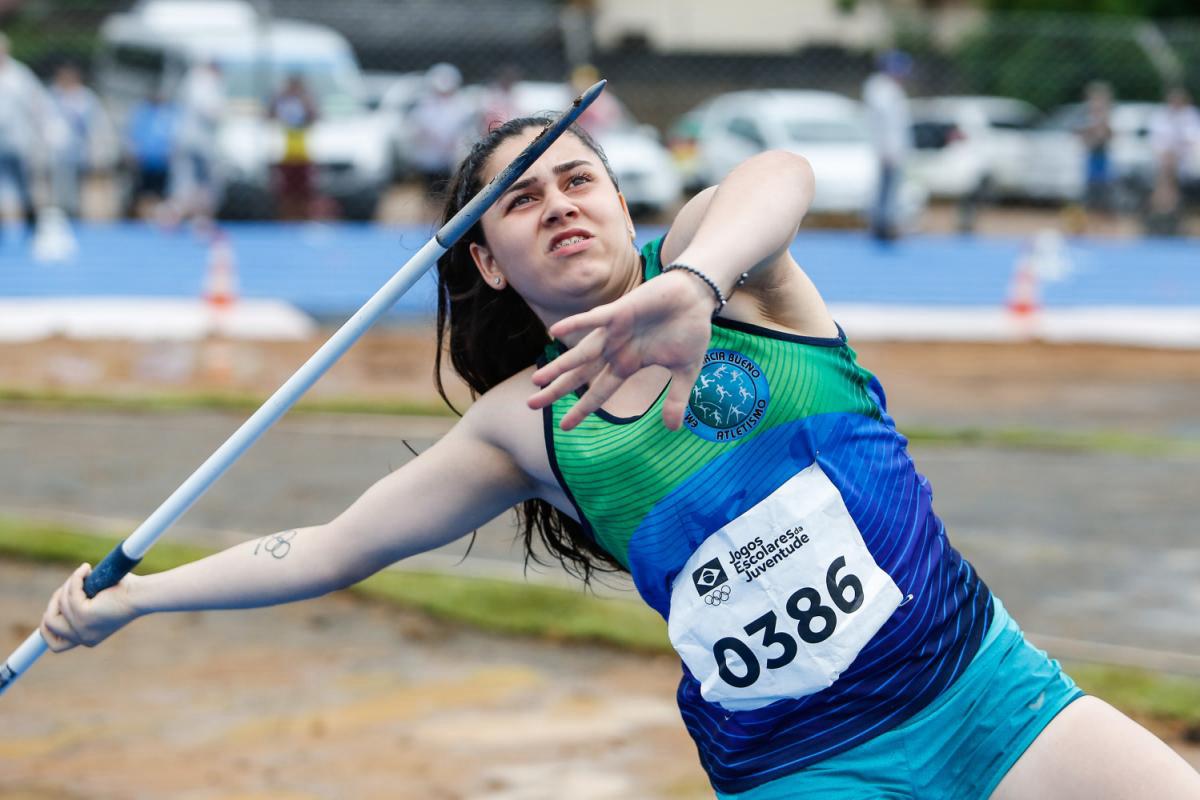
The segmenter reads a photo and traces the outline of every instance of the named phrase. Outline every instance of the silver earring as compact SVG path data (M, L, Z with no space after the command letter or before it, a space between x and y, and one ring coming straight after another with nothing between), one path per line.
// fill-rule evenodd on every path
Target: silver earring
M494 278L494 283L496 286L500 286L502 282L502 278L498 276Z

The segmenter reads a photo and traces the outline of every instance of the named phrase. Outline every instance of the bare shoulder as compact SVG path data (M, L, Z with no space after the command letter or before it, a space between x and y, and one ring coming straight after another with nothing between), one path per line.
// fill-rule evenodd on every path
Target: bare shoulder
M530 378L535 368L530 366L485 393L469 408L459 426L465 434L473 436L507 453L518 468L527 475L536 488L538 496L566 509L571 509L551 468L546 442L544 412L529 408L527 401L536 388Z

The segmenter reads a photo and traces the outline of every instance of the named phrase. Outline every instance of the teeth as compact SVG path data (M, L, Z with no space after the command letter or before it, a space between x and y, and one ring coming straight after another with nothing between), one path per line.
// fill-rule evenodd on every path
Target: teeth
M576 236L570 237L559 242L552 248L556 250L570 245L586 240L585 236Z

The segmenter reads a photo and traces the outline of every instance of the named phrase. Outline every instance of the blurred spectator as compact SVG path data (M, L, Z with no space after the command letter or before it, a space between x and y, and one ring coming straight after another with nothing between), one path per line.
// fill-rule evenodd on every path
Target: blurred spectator
M516 65L506 64L498 70L493 80L488 86L484 96L481 120L481 133L486 133L506 121L520 115L513 93L515 84L520 80L521 74Z
M1189 159L1200 144L1200 113L1192 103L1187 91L1180 86L1168 90L1165 106L1157 110L1150 120L1150 138L1156 161L1156 181L1150 200L1150 212L1147 222L1148 233L1160 235L1174 235L1178 232L1182 203L1180 184Z
M226 98L219 67L214 61L193 66L182 82L178 94L179 117L170 175L170 192L175 214L182 219L190 218L202 222L210 221L214 212L217 193L217 176L215 170L216 150L220 123L225 110Z
M885 53L880 57L877 71L868 77L863 87L863 100L867 107L869 126L878 164L877 197L871 213L870 226L872 234L879 241L890 241L898 236L898 189L903 167L911 149L911 121L907 97L902 83L911 72L911 58L901 51L893 50Z
M131 216L139 216L139 207L148 198L157 203L166 199L170 164L178 117L177 109L169 103L161 92L156 91L135 106L131 113L126 138L127 159L131 172L132 186L126 211Z
M313 169L308 147L307 132L319 116L317 107L302 76L297 74L289 76L283 88L271 103L270 116L279 121L283 128L284 138L284 150L281 162L277 165L275 186L280 217L289 220L309 219L314 198L313 183Z
M599 137L619 124L621 120L622 111L615 98L606 92L602 92L578 118L577 124L594 137ZM601 79L598 71L592 64L582 64L573 69L570 76L569 84L574 96L579 95Z
M32 72L23 64L10 57L8 38L0 32L0 221L4 222L4 227L20 226L22 220L33 221L34 207L30 186L30 172L34 151L45 135L48 118L48 99L42 86ZM15 197L15 210L12 202Z
M51 170L53 204L72 217L80 217L80 202L81 186L92 165L91 155L95 138L100 127L103 110L95 93L83 83L82 74L75 63L65 62L56 69L50 91L51 100L57 115Z
M1113 135L1111 124L1112 103L1113 99L1111 89L1107 83L1097 81L1088 84L1085 90L1085 117L1079 131L1085 150L1085 183L1084 206L1090 212L1108 212L1112 210L1112 173L1110 159L1110 146Z
M451 64L439 63L431 67L426 74L423 92L412 113L414 136L412 161L425 186L427 195L441 193L448 181L466 137L470 135L473 113L470 103L459 91L462 81L461 72Z

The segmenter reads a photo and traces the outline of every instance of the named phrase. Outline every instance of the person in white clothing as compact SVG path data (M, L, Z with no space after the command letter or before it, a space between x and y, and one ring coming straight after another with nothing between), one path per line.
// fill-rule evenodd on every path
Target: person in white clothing
M201 221L210 219L214 212L217 195L216 146L220 124L225 111L226 97L219 67L214 61L193 66L179 88L178 99L179 117L171 169L170 190L176 211L181 218L191 218Z
M459 91L462 81L461 73L454 65L440 62L429 69L425 77L425 92L411 112L415 135L412 160L424 183L427 194L437 194L444 190L466 140L473 132L472 124L474 113L470 104Z
M1154 113L1150 121L1150 141L1156 160L1156 173L1155 186L1150 199L1150 217L1148 221L1148 233L1172 236L1177 233L1182 205L1181 183L1200 160L1200 112L1192 103L1185 88L1175 87L1168 91L1166 104Z
M22 219L33 219L34 206L31 188L31 167L37 148L45 139L49 117L49 100L43 87L30 69L10 56L8 39L0 32L0 146L0 218L19 227Z
M74 218L80 215L81 182L93 165L92 153L103 118L103 109L95 93L84 84L79 68L73 63L65 62L56 69L50 92L54 108L58 115L57 134L53 143L55 156L51 165L53 203Z
M871 212L870 224L872 233L877 240L888 241L898 236L898 186L904 163L911 149L911 121L907 97L902 82L911 72L911 58L903 52L894 50L882 55L879 60L879 69L866 80L863 87L863 99L867 107L872 141L879 166L876 200Z

